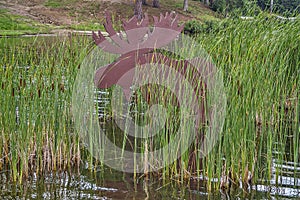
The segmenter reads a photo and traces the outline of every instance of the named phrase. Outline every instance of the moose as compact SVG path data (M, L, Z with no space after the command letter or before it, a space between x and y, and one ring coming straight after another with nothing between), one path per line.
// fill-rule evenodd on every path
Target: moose
M135 15L128 21L123 20L123 26L124 32L117 33L112 26L111 14L107 12L104 26L108 34L108 39L99 30L98 33L92 32L94 43L104 51L114 54L120 54L120 56L113 62L96 70L94 78L94 83L97 88L102 89L109 88L116 84L121 86L128 101L130 98L130 88L134 81L134 69L138 66L146 66L150 63L169 66L188 81L192 87L196 96L195 101L198 102L195 107L197 118L195 126L199 133L197 135L198 145L201 146L200 141L204 138L201 128L206 122L206 97L205 97L207 88L202 72L197 67L197 65L207 64L205 60L198 58L194 60L177 59L180 55L173 56L168 52L163 51L160 49L178 38L184 26L178 26L178 16L173 17L173 13L153 17L154 22L153 29L149 28L149 19L147 15L140 22ZM159 96L158 91L149 84L142 90L142 94L147 103L151 105L158 103ZM190 166L195 169L194 161L195 157L195 152L190 152ZM174 95L171 97L173 106L181 106L179 101ZM169 72L166 71L163 76L167 76ZM179 82L175 88L179 88L180 80ZM121 77L127 75L125 79ZM160 76L158 73L154 76Z

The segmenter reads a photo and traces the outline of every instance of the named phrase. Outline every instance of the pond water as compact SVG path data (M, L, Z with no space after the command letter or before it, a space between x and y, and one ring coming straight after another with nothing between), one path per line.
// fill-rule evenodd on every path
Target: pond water
M108 169L104 171L100 171L91 173L89 170L82 168L79 173L64 173L48 174L47 176L40 178L33 176L21 185L15 184L6 180L7 173L3 172L0 176L0 194L2 199L293 199L300 199L300 178L295 179L287 176L281 176L283 186L276 187L272 180L270 185L257 184L256 186L252 186L252 190L247 193L240 189L231 192L229 197L218 191L207 193L205 186L197 181L191 181L190 184L183 184L179 185L176 181L167 182L163 183L158 180L149 180L147 181L143 178L138 179L138 183L134 183L132 176L129 174L124 174L117 172L113 172Z

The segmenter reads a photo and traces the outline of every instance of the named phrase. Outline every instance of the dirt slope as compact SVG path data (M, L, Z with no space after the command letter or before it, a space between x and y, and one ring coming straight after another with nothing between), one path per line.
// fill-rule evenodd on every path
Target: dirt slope
M0 8L4 8L15 14L28 17L43 24L51 24L59 26L64 26L66 27L83 23L103 23L106 9L113 13L113 19L117 21L121 19L127 19L133 15L134 0L0 0ZM179 0L165 0L161 2L161 8L154 8L150 5L143 6L143 11L149 13L147 14L159 16L159 13L174 11L178 14L181 21L187 21L185 20L196 18L201 20L203 16L215 16L215 14L209 9L199 2L190 1L191 12L183 12L181 6L182 2ZM147 0L150 4L151 0Z

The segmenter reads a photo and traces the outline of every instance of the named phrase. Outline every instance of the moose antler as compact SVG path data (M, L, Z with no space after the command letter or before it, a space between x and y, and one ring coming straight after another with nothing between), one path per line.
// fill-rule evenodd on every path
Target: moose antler
M148 26L149 24L149 19L147 14L145 14L145 18L140 22L142 23L138 23L138 20L136 16L132 17L127 23L124 19L123 23L123 27L126 33L128 42L131 44L136 44L142 41L139 40L143 38L147 33L149 30ZM136 30L132 31L130 31L134 29Z
M97 35L93 32L92 31L92 36L96 44L97 45L105 51L112 53L118 54L122 54L124 50L122 49L128 48L126 41L121 38L115 31L113 28L112 23L111 16L109 12L106 12L106 22L104 25L105 29L109 35L113 43L109 42L103 35L100 30L99 32L98 30L98 35ZM118 45L116 45L112 44L114 43Z
M139 23L136 16L132 17L129 21L123 21L123 28L126 34L126 38L124 38L122 32L117 33L113 28L112 23L110 12L106 12L106 22L104 26L111 40L111 42L106 39L100 31L98 31L98 35L93 32L93 38L96 44L105 51L112 53L119 54L123 54L139 49L151 49L158 48L164 46L169 43L177 37L183 29L183 25L178 27L178 21L177 14L173 19L173 14L171 13L164 16L161 14L159 20L158 17L154 17L154 28L152 32L150 30L148 26L149 24L149 20L147 15L145 15L145 19Z
M183 29L184 28L184 24L180 26L178 26L178 17L176 14L174 18L172 18L173 14L173 13L168 14L168 11L164 17L161 13L159 20L157 16L153 16L154 20L154 29L149 35L148 39L143 45L147 47L152 46L154 47L152 48L158 48L162 47L166 45L175 39Z

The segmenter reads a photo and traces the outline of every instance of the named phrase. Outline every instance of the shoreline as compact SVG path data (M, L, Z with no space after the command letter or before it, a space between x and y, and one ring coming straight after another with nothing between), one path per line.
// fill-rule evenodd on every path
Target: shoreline
M30 37L50 37L65 36L69 36L73 34L75 34L85 36L90 36L92 35L92 31L79 30L61 29L54 29L56 30L52 30L48 33L39 33L33 34L35 33L21 34L15 34L1 35L0 33L0 38L13 38ZM105 36L109 34L107 32L103 32L101 33Z

